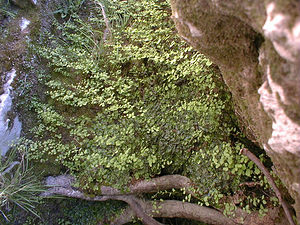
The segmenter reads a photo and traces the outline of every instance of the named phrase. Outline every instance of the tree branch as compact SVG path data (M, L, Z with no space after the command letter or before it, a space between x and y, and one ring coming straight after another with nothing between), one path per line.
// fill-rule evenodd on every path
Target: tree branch
M110 225L121 225L131 222L135 217L135 215L133 211L129 205L121 214L110 223ZM98 225L100 225L99 223Z
M128 208L122 215L127 218L118 217L112 224L124 224L132 220L132 215L136 218L140 218L145 225L162 225L151 217L166 217L171 218L178 217L196 220L212 224L236 224L234 221L226 217L220 212L214 209L209 208L190 203L184 203L180 201L146 202L136 197L134 194L151 193L162 190L166 190L174 188L178 188L191 187L191 181L186 177L178 175L169 175L152 179L147 181L140 181L135 184L129 186L129 192L123 193L119 190L114 188L105 186L101 187L102 194L101 196L91 197L72 187L72 183L74 182L74 178L69 175L62 175L55 177L48 177L45 184L50 185L50 189L43 194L43 196L49 196L57 194L69 197L82 199L90 201L95 201L118 200L126 202L130 207L130 211ZM154 203L156 204L157 208L153 208ZM159 209L158 211L154 209Z
M51 188L42 194L43 198L44 197L55 195L59 195L86 200L91 201L97 201L118 200L123 201L127 203L131 208L134 212L135 217L140 218L142 222L146 225L162 225L158 222L150 216L145 213L140 205L143 202L137 198L133 195L127 194L128 195L121 194L121 192L116 189L112 188L109 189L109 192L104 193L100 196L91 197L78 190L76 190L72 187L72 183L75 181L73 177L69 175L62 175L55 177L48 177L46 180L46 184ZM111 195L112 192L115 195Z
M102 186L101 189L101 193L104 195L109 195L130 194L150 193L154 193L163 190L168 190L173 188L177 189L186 188L186 192L189 194L195 195L196 194L189 190L188 189L192 187L192 183L190 179L184 176L178 175L166 175L161 177L150 179L152 180L143 180L129 186L129 191L125 193L123 193L119 190L108 186Z
M234 225L238 224L231 219L225 216L217 210L196 204L179 201L173 200L166 200L161 202L157 202L156 206L159 210L152 216L156 217L177 218L184 218L199 221L210 224L221 225ZM148 201L148 208L153 207L153 203Z
M110 196L106 199L111 200L118 200L126 202L130 207L133 211L135 215L135 217L141 219L142 223L146 225L163 225L157 221L150 216L148 216L152 214L147 212L144 209L143 204L144 206L143 201L134 196L128 195L117 195L115 196Z
M269 172L266 168L256 156L246 148L244 148L240 150L240 153L246 156L252 161L256 164L256 165L263 173L268 181L270 185L273 189L278 199L284 210L286 216L288 220L291 225L295 225L295 224L288 208L288 206L287 204L282 197L282 196L273 179Z
M108 186L101 186L100 189L102 195L127 195L147 193L153 193L164 190L168 190L173 188L177 189L186 188L186 193L194 195L196 194L188 189L192 187L192 183L190 179L184 176L178 175L165 175L165 176L154 178L150 180L142 180L135 183L136 184L129 185L129 189L127 192L123 192L115 188ZM55 177L49 176L45 182L47 186L54 187L60 187L71 188L75 180L72 176L68 175L60 175ZM51 188L48 192L49 195L51 195ZM55 190L56 192L61 190Z
M190 219L203 222L208 224L221 225L237 225L237 223L231 219L226 217L220 212L216 210L206 207L200 206L196 204L179 201L173 200L166 200L161 202L159 201L148 201L140 204L143 210L148 214L154 217L173 218L183 218ZM132 217L134 214L132 208L127 208L122 214L111 223L111 225L122 225L132 221Z
M131 195L114 195L110 196L110 195L106 196L106 195L102 196L90 197L81 192L70 187L52 187L46 192L41 195L44 197L50 196L55 194L73 198L76 198L91 201L99 201L116 200L123 201L127 203L133 211L136 218L140 218L142 222L146 225L162 225L150 216L145 213L140 205L140 202L135 196Z

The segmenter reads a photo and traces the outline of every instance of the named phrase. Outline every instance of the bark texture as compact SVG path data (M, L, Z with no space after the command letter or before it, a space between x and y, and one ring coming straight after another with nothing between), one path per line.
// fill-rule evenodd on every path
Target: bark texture
M245 134L250 139L264 148L273 161L279 176L285 184L295 201L294 207L299 221L300 219L300 80L300 2L296 0L280 0L276 1L264 0L171 0L174 21L181 37L190 44L208 57L219 66L224 79L232 94L235 105L235 110Z

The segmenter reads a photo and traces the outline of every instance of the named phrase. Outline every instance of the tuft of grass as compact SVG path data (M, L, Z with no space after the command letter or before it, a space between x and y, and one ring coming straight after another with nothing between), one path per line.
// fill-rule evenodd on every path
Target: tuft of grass
M40 198L38 194L45 190L42 185L33 174L31 170L27 159L24 153L20 154L18 158L18 153L15 148L8 153L6 157L0 157L0 211L5 220L9 221L9 217L8 215L10 211L13 207L18 207L39 217L36 210L35 205L39 202Z
M64 0L60 2L61 3L57 5L57 10L56 10L52 13L56 14L60 14L62 19L73 14L77 12L81 7L85 1L86 0Z
M17 15L9 9L10 1L8 0L0 0L0 17L1 15L8 16L9 16L13 18Z

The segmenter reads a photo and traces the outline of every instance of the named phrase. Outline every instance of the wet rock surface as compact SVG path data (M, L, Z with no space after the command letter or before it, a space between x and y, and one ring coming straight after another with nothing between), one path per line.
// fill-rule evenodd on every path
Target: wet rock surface
M25 15L29 17L28 11L23 11L18 9L12 5L7 5L10 14L4 15L0 20L1 37L0 42L0 77L1 75L0 84L0 150L3 157L10 148L12 144L16 142L21 135L22 125L18 115L20 114L16 109L15 102L16 104L16 95L15 91L18 90L17 85L23 74L23 66L27 45L26 40L28 40L30 21L24 17L18 15L21 14Z
M268 1L252 0L195 0L191 1L183 0L171 0L174 21L182 38L208 57L220 67L225 81L234 97L236 113L248 138L262 146L271 158L281 179L285 184L295 201L294 207L299 221L300 219L300 80L300 2L295 0Z
M16 75L16 69L11 69L13 70L6 74L6 81L4 85L3 86L3 94L1 94L0 99L0 147L1 155L3 156L6 154L10 147L20 136L22 125L18 118L18 116L10 118L9 113L11 111L12 105L12 98L11 93L12 89L11 85Z

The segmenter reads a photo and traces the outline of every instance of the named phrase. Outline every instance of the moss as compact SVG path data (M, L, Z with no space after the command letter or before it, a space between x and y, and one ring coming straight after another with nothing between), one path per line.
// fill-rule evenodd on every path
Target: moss
M32 165L32 169L34 173L34 174L38 174L40 177L41 178L48 176L53 176L61 174L61 173L63 169L62 165L58 163L54 163L56 162L50 158L49 158L47 162L42 163L38 161L31 161Z

